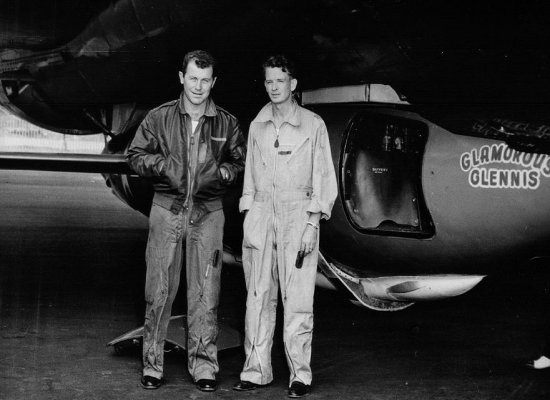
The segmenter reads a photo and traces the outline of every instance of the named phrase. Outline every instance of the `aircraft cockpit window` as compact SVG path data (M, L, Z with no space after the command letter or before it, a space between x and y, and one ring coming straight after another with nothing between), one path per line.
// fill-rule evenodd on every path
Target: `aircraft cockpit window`
M422 194L421 179L422 158L427 138L428 128L423 122L381 114L364 113L356 116L351 123L345 141L341 172L342 191L347 216L354 227L364 233L401 236L429 237L434 234L434 227Z

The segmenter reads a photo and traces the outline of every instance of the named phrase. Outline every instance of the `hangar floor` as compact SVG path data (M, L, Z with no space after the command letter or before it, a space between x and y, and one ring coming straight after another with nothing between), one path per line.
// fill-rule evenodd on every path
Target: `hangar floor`
M271 387L252 393L239 393L231 390L243 361L242 348L220 353L220 389L212 395L198 392L189 380L183 355L168 354L165 372L168 383L157 391L145 391L139 386L140 368L139 350L117 356L105 343L140 324L143 311L144 250L147 232L146 218L125 206L110 193L100 175L39 172L0 171L0 399L129 399L236 398L257 399L286 398L287 370L278 329L274 354L275 381ZM447 301L417 305L397 313L382 313L361 309L350 304L342 294L320 290L316 294L313 360L314 386L310 399L550 399L550 370L532 372L521 365L538 354L543 334L541 330L545 309L542 279L532 271L518 270L499 277L489 277L470 293ZM226 267L223 273L220 315L230 324L241 329L244 310L244 284L241 270ZM174 313L184 313L185 303L178 298Z

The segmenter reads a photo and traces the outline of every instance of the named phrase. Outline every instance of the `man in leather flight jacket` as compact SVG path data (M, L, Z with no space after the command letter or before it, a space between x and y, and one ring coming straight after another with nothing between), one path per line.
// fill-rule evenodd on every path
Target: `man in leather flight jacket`
M179 74L183 89L179 99L164 104L150 111L139 127L128 151L127 160L132 169L141 176L151 180L155 192L149 220L149 235L146 252L147 269L145 294L146 306L144 330L142 386L147 389L157 389L163 381L163 349L173 301L178 288L183 256L185 254L187 283L188 323L188 370L200 390L213 391L217 389L216 375L219 369L217 358L217 309L219 300L224 216L222 206L222 197L244 168L245 154L245 142L236 117L214 104L209 94L216 80L214 73L214 60L210 54L201 50L188 53L184 58L182 70ZM185 240L185 251L181 244Z

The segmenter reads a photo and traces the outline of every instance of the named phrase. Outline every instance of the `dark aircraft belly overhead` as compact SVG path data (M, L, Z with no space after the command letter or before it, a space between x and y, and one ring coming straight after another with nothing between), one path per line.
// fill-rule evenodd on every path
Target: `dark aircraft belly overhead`
M389 83L412 103L428 105L424 113L458 130L471 131L471 121L449 120L446 110L463 104L482 106L475 113L476 118L488 103L497 106L490 119L501 116L500 104L526 109L534 103L545 109L550 98L549 65L549 5L545 2L517 1L513 2L461 0L438 1L374 0L282 0L260 1L208 0L168 0L70 1L37 2L30 0L1 0L0 5L0 78L5 92L0 100L36 123L70 133L97 132L99 120L109 129L113 104L138 104L149 107L173 97L180 90L175 72L185 51L197 48L208 48L219 58L220 76L216 89L216 99L223 104L256 105L264 101L258 65L266 55L276 52L287 53L296 60L299 68L301 89L368 82ZM537 112L537 124L546 124L548 112Z

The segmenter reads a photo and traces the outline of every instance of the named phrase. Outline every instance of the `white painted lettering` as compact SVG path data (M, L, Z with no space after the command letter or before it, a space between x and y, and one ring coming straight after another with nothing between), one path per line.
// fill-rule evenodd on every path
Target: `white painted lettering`
M460 167L464 172L468 172L468 182L472 187L487 188L516 189L537 189L540 185L542 177L550 177L550 155L524 152L512 149L505 144L501 143L499 144L485 145L460 154ZM514 164L519 167L515 169L490 168L484 167L489 164Z
M460 158L460 165L462 170L466 172L470 169L471 166L470 153L463 153Z

